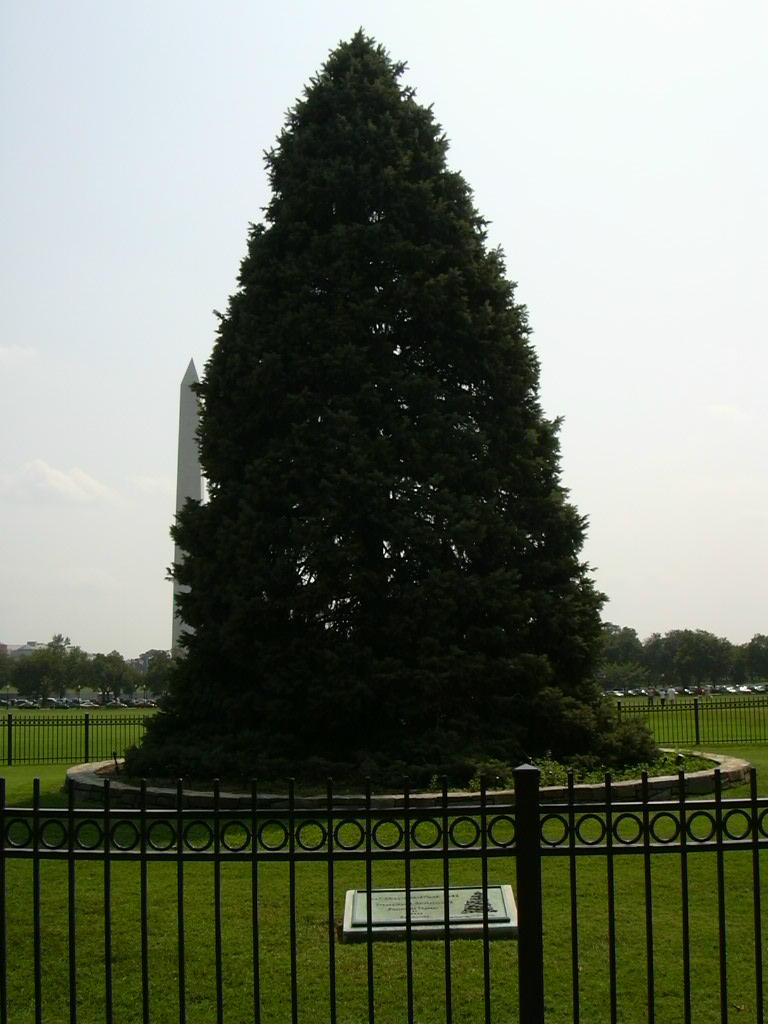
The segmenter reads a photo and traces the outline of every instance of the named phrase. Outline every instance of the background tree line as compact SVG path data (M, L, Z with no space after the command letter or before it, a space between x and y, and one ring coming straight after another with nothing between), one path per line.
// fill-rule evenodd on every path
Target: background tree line
M768 635L756 634L746 643L738 645L704 630L672 630L663 635L656 633L641 641L635 629L604 622L602 629L602 656L598 671L598 680L606 690L638 688L663 685L687 688L725 683L743 684L768 680Z
M104 701L145 691L151 694L162 694L167 686L167 674L172 660L167 651L151 650L137 660L147 666L144 670L131 661L126 661L119 652L88 654L61 634L56 634L48 644L16 658L0 653L0 688L4 690L13 689L21 696L33 699L60 698L69 693L97 693Z

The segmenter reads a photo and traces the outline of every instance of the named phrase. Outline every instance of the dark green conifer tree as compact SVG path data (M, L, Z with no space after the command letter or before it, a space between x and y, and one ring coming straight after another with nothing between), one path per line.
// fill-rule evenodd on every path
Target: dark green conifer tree
M361 32L335 50L297 103L267 160L272 192L264 223L252 227L239 278L201 384L201 455L210 500L185 508L172 532L188 557L173 571L190 590L182 599L183 620L192 628L166 704L133 762L136 769L248 775L356 764L439 768L473 756L509 756L550 747L559 703L592 721L598 699L590 677L599 646L601 601L579 557L586 525L559 484L557 423L545 419L538 401L538 367L523 306L516 305L500 252L486 247L485 227L464 179L446 167L447 140L431 114L400 81L403 68ZM559 728L567 747L571 729Z

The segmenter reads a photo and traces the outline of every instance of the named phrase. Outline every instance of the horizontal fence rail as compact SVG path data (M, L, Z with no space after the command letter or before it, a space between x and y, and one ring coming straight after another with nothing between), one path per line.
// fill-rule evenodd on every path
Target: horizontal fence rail
M709 697L679 698L672 702L651 701L647 698L617 701L617 711L620 719L642 720L647 723L658 743L679 746L704 746L721 743L768 743L768 696L734 698L714 695Z
M56 711L40 715L7 713L4 721L0 720L0 764L12 765L53 763L70 764L111 759L114 755L122 757L128 747L142 740L150 714L120 715L110 711L98 713L71 714Z
M71 788L66 808L42 807L38 784L29 807L6 806L4 784L0 784L0 1024L29 1019L86 1024L105 1021L324 1021L537 1022L728 1021L730 1015L764 1024L765 873L768 854L768 797L759 797L753 770L749 797L725 799L717 772L713 798L687 798L681 773L678 798L652 802L645 778L643 800L616 801L608 775L601 798L577 803L572 777L565 801L541 804L538 769L525 765L515 772L515 797L491 803L485 790L450 802L447 791L416 800L407 789L381 806L368 785L360 797L339 801L330 782L321 806L304 806L291 785L284 801L262 805L254 782L247 808L224 809L216 786L209 809L185 808L179 782L175 808L158 808L143 783L136 809L114 808L107 779L100 806L78 807ZM412 892L428 886L442 894L444 925L453 889L471 887L480 928L476 939L457 938L444 926L432 942L419 941L412 910ZM376 891L402 889L405 909L400 941L379 942L372 911ZM517 939L493 940L489 887L512 883L517 903ZM361 943L342 942L341 926L347 890L361 891L367 911Z

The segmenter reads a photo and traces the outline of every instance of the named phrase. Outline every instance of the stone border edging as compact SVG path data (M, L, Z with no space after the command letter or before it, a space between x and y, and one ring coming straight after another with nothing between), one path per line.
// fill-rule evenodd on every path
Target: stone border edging
M715 761L712 769L695 772L685 776L686 795L700 795L714 790L714 767L719 767L723 789L747 782L750 766L748 761L727 755L693 751L695 755ZM99 771L114 765L113 760L72 766L67 771L67 782L83 800L102 804L105 778ZM140 805L140 789L111 776L110 781L111 806L136 808ZM648 793L654 801L678 797L678 775L651 777L648 781ZM176 808L176 788L147 785L148 806L155 808ZM639 779L611 783L611 798L620 801L639 801L642 797L642 784ZM603 783L577 784L574 788L576 802L583 803L602 800L605 790ZM212 795L210 791L184 790L182 805L187 808L212 809ZM227 810L250 808L251 794L220 792L220 808ZM403 805L402 794L385 794L371 797L372 809L395 809ZM289 809L286 794L261 794L257 796L260 807L281 810ZM542 803L567 801L568 787L544 787L540 790ZM487 794L487 805L514 803L514 790L489 790ZM410 807L415 811L421 806L434 804L441 796L435 793L416 793L409 796ZM294 808L324 808L327 804L325 796L294 798ZM334 796L334 807L353 805L359 807L364 798L361 794ZM453 791L448 794L448 806L463 804L479 795L464 791Z

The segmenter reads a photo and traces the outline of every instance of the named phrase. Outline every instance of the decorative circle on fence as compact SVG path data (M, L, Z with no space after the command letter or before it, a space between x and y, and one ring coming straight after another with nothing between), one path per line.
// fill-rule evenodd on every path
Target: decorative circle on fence
M674 842L679 838L681 830L679 819L672 812L666 811L656 813L651 819L649 832L651 836L656 843L663 844L669 844ZM660 830L659 826L663 826L667 822L671 824L671 832L665 836Z
M768 808L766 808L760 815L758 819L758 823L757 827L760 834L765 837L768 837Z
M567 839L569 832L569 828L567 819L564 815L552 813L543 816L540 821L541 833L541 841L546 845L552 847L560 846ZM555 825L560 827L552 831L551 834L547 834L547 830L549 825Z
M289 833L285 824L277 819L268 819L262 823L258 830L257 839L260 846L264 849L270 851L279 851L283 849L288 845L289 837ZM278 830L279 841L275 842L268 842L265 838L265 833L268 828Z
M8 820L5 830L5 837L4 841L10 848L22 848L30 846L32 841L32 830L28 822L22 818L17 818Z
M131 820L119 820L115 822L110 830L110 844L116 849L120 851L129 851L134 849L140 844L141 834L136 825ZM125 840L120 839L121 833L126 834L130 837Z
M48 819L41 824L39 834L41 847L54 850L63 848L67 842L67 831L62 822L57 819Z
M449 838L451 843L458 848L471 848L481 839L481 829L476 819L466 816L461 816L454 819L449 826ZM457 830L465 825L468 829L468 838L465 840L458 838Z
M225 823L220 830L220 840L221 844L227 851L235 853L248 848L251 842L252 834L247 824L241 820L233 820Z
M365 838L365 832L361 824L357 820L350 818L345 818L338 822L333 831L334 841L335 845L344 850L356 850L363 846ZM356 830L356 836L353 841L342 840L342 829L346 828Z
M723 817L722 826L724 835L729 839L734 840L743 840L749 838L752 833L752 823L749 814L743 809L737 807L726 812ZM742 822L741 830L736 831L736 827L733 823L738 823L740 818Z
M642 820L639 814L628 812L623 812L616 816L612 825L612 834L615 841L620 844L629 846L634 845L639 841L643 833L643 825ZM634 826L631 831L624 829L629 825Z
M403 841L405 833L403 826L397 821L393 819L381 819L374 824L372 831L372 840L378 849L385 850L397 849ZM394 834L392 839L388 839L380 833L384 828L393 830Z
M686 834L693 841L697 843L707 843L715 836L716 830L716 824L713 812L701 810L702 811L696 811L690 815L686 823ZM705 833L699 833L696 827L701 820L705 826Z
M505 814L501 814L493 817L488 824L487 829L488 840L494 846L501 848L511 848L515 843L516 833L515 822L511 815Z
M607 832L607 827L604 818L594 813L587 813L580 816L575 824L575 833L578 840L585 846L595 846L600 844L605 839ZM596 823L597 829L595 835L591 838L584 834L583 827L592 822Z
M161 852L169 850L175 846L177 837L175 828L166 820L159 820L151 823L147 830L147 843L152 850Z
M214 842L214 831L209 823L201 819L196 819L188 822L185 826L182 833L182 841L184 846L188 849L195 852L203 852L211 848Z
M440 844L442 836L442 829L438 821L433 818L423 818L413 823L411 827L411 839L413 844L422 849L433 849ZM434 830L434 837L430 840L429 835L430 829Z
M326 843L328 834L326 828L321 821L313 820L307 820L298 825L295 831L295 839L297 844L302 850L309 851L315 851L324 847Z
M75 844L78 849L85 850L93 850L97 849L103 845L103 831L100 823L96 819L88 818L79 822L75 828ZM92 829L93 840L91 842L88 838Z

